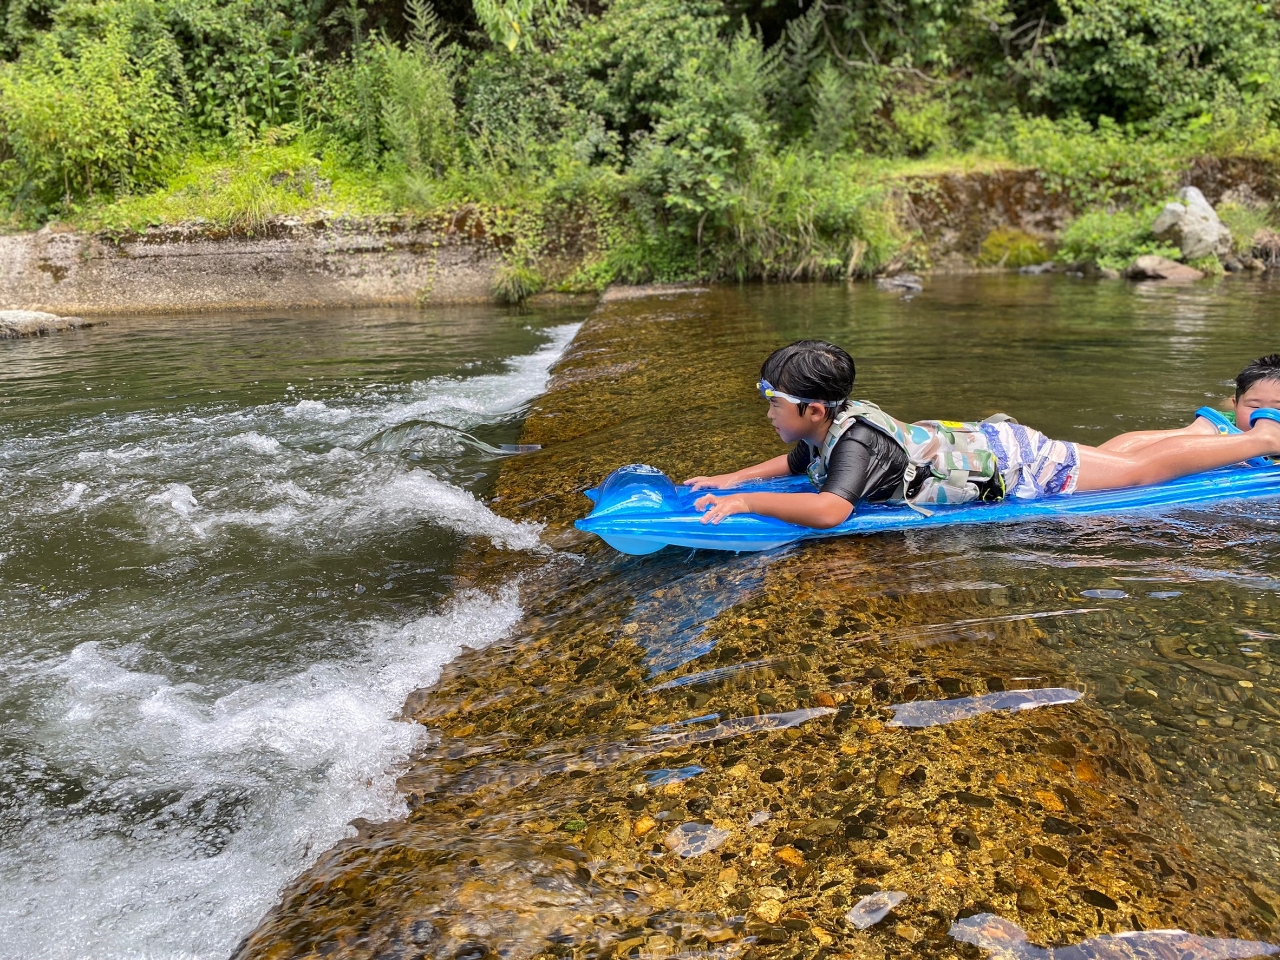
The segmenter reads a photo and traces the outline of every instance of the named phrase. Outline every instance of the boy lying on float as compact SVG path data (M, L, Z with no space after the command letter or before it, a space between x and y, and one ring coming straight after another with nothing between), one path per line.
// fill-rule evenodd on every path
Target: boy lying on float
M1254 360L1237 377L1232 417L1203 407L1192 424L1181 429L1124 433L1097 447L1051 439L1000 414L981 422L924 421L912 424L896 420L873 403L848 399L855 381L855 361L842 349L825 341L802 340L775 351L764 361L758 388L769 404L767 416L784 443L796 443L790 453L728 474L694 477L684 482L695 490L732 488L753 481L807 472L817 493L749 492L701 496L695 503L704 523L715 523L732 514L749 513L820 529L835 527L851 516L857 503L903 502L923 512L936 505L1012 497L1026 499L1154 484L1258 458L1280 456L1280 353Z

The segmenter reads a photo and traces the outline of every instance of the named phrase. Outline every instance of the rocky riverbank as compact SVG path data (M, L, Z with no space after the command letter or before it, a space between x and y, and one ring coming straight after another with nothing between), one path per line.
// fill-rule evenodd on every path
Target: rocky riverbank
M770 449L771 436L755 411L713 395L693 402L689 385L748 381L769 328L715 306L713 292L608 301L585 325L526 424L523 441L545 447L502 472L497 507L512 517L547 521L550 540L571 551L530 572L498 554L476 556L473 586L491 590L517 576L527 614L504 643L460 657L434 687L411 696L404 716L434 730L434 741L401 780L411 810L403 822L359 825L359 836L332 849L291 886L236 957L667 958L687 954L791 958L984 955L978 948L1018 950L1019 926L1034 943L1071 943L1130 930L1190 929L1199 935L1274 940L1280 930L1273 880L1207 847L1164 787L1148 745L1091 696L1022 713L990 708L1026 685L1062 690L1073 685L1072 657L1053 639L1060 625L1083 613L1062 596L1050 612L1025 613L972 593L966 601L901 586L902 572L929 561L911 541L850 539L763 557L622 558L571 530L584 486L621 462L645 460L675 475L719 469ZM906 894L878 920L864 898ZM914 728L903 705L935 722Z

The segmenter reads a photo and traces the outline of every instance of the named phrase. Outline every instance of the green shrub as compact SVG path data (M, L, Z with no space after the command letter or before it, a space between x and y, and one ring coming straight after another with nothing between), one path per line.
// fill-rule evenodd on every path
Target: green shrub
M709 217L713 229L721 225L721 218L740 198L735 187L746 179L754 163L770 153L771 131L767 100L771 64L760 42L745 26L733 39L686 62L677 69L674 84L678 94L675 101L660 108L658 122L651 136L646 138L633 166L639 181L674 214L672 225L701 248Z
M860 110L867 102L844 71L829 62L823 62L808 80L808 91L811 102L810 142L819 150L825 153L852 152L858 149L857 131L869 121L871 111Z
M473 0L472 7L477 20L493 42L499 44L512 53L520 46L530 47L540 31L544 36L555 31L568 9L568 0Z
M548 149L565 134L573 119L573 112L560 88L561 78L553 58L538 49L510 55L500 52L490 52L479 57L467 72L462 117L464 127L476 154L502 153L512 161L529 168L546 163Z
M779 157L765 157L755 164L730 206L726 225L714 240L715 275L744 279L832 279L872 275L905 249L907 241L893 213L889 188L849 158L828 158L800 151L789 151Z
M504 263L499 268L496 274L493 287L493 295L498 302L513 305L520 304L543 289L545 285L544 279L535 269L523 264Z
M902 145L902 152L911 156L921 156L936 152L948 153L955 146L955 135L952 123L952 109L947 94L935 95L929 90L921 95L900 98L892 112L892 121Z
M578 109L601 116L608 130L616 132L628 151L637 135L652 131L671 110L678 110L685 97L698 92L690 86L691 74L714 72L726 53L721 39L729 23L724 4L713 0L612 0L598 18L589 18L567 37L555 61L564 78L564 88Z
M1132 211L1093 210L1077 218L1068 225L1060 237L1057 259L1065 263L1093 263L1104 269L1124 270L1137 256L1151 254L1175 259L1180 257L1179 249L1157 241L1150 231L1150 226L1159 212L1158 206Z
M1131 128L1124 128L1104 117L1095 128L1078 119L1054 121L1044 117L1027 117L1014 113L998 121L995 128L989 131L985 149L1041 171L1049 191L1064 193L1081 208L1111 204L1148 204L1168 195L1175 189L1181 159L1188 151L1179 144L1141 137Z
M197 128L216 137L237 130L262 131L297 119L301 84L310 65L307 51L317 41L322 0L165 0L162 7L164 19L181 53L180 58L191 97L189 120Z
M455 137L456 111L453 99L457 58L456 50L446 43L436 16L424 0L409 0L408 6L413 26L407 44L402 48L384 39L377 44L376 51L382 62L383 92L380 99L382 139L386 147L388 165L401 167L413 173L428 171L440 174L453 164L456 151Z
M977 263L983 266L998 266L1015 269L1025 266L1043 263L1052 257L1041 240L1021 230L1013 228L999 228L991 232L983 241Z
M1246 254L1251 251L1253 238L1260 229L1273 229L1277 221L1274 208L1269 207L1261 209L1249 207L1233 203L1223 203L1216 208L1222 222L1232 231L1233 249L1237 254Z
M1280 23L1273 8L1238 0L1059 0L1032 4L1046 9L1053 24L1038 55L1030 50L1022 61L1032 100L1058 116L1079 115L1096 124L1102 117L1145 124L1160 132L1226 106L1268 100L1274 110L1280 76Z
M1187 265L1203 273L1207 278L1220 278L1225 275L1225 267L1216 254L1211 254L1189 261Z
M163 169L164 160L179 143L181 112L175 93L164 80L169 50L157 43L139 57L132 54L133 39L124 23L108 23L99 36L79 35L69 50L64 50L53 34L43 34L16 62L0 66L0 123L12 157L5 169L8 191L20 205L68 206L77 198L91 196L100 191L128 190L154 182Z

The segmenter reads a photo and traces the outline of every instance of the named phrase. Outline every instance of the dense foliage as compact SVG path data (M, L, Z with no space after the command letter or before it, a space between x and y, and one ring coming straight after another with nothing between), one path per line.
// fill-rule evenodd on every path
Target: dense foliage
M535 289L541 238L569 233L588 256L578 283L651 276L844 276L873 272L905 249L908 239L889 213L886 168L975 154L1039 166L1050 184L1082 205L1141 205L1164 197L1181 159L1207 149L1273 152L1280 115L1280 9L1241 0L511 0L155 0L0 0L0 189L13 226L60 218L123 228L151 220L204 217L249 228L274 212L436 210L472 203L511 237L512 289ZM1068 244L1106 247L1121 221L1080 224Z

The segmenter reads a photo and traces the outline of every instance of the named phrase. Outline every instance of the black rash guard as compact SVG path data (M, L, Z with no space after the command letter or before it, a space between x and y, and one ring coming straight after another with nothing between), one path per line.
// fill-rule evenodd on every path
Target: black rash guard
M876 503L885 502L897 494L909 462L906 452L885 434L859 421L842 436L833 449L828 466L827 476L820 491L833 493L855 505L861 501ZM788 466L792 474L804 474L818 453L805 441L800 441L788 456Z

